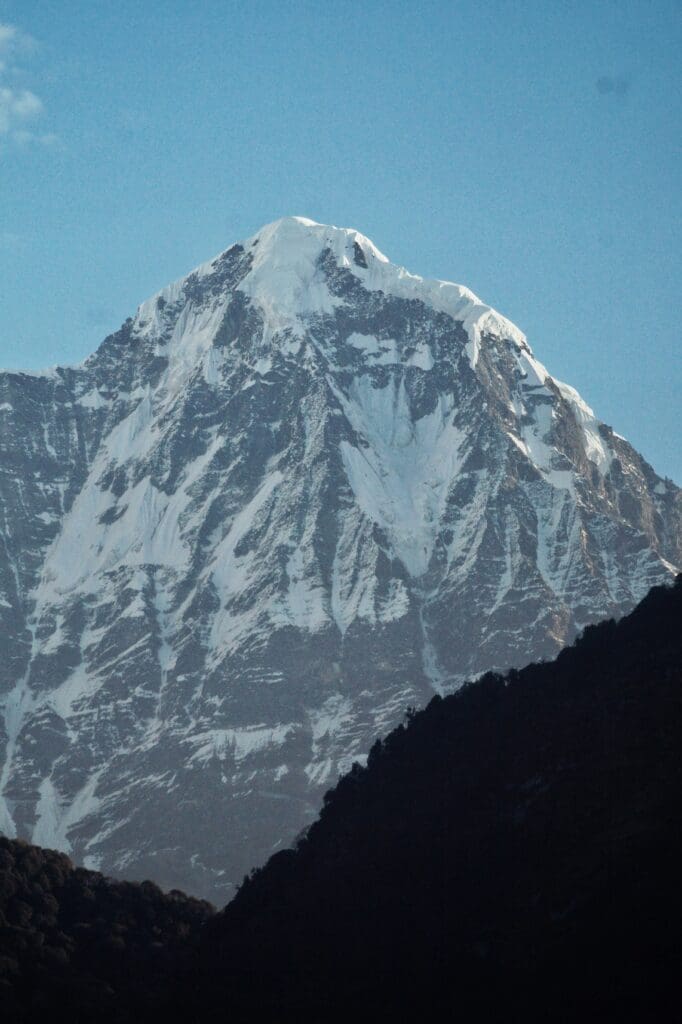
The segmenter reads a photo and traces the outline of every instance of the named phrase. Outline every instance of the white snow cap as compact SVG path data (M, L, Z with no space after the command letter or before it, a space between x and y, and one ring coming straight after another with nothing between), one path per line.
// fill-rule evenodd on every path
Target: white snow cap
M305 217L296 216L279 219L265 226L252 237L241 243L255 257L252 269L239 288L257 302L273 326L307 312L330 312L340 301L331 296L316 262L324 249L331 249L338 266L352 270L368 290L379 290L399 298L418 299L462 322L470 338L469 355L473 366L477 362L481 335L488 332L510 338L521 349L529 349L526 337L516 326L478 298L469 288L447 281L426 279L391 263L369 238L354 229L321 224ZM356 259L356 246L360 247L367 266L363 267Z
M238 243L253 256L253 266L237 289L249 296L261 309L268 329L273 332L288 328L298 333L301 326L300 317L312 313L329 313L343 302L329 291L325 277L318 264L319 256L326 249L331 251L339 267L349 269L369 291L380 291L399 298L417 299L463 323L470 339L467 348L471 366L477 365L482 335L488 333L508 338L521 350L530 353L526 337L514 324L480 299L467 287L448 281L424 278L390 262L371 240L355 229L322 224L302 216L291 216L279 219L263 227L251 237ZM136 320L149 330L157 327L158 298L172 304L181 296L187 277L174 282L150 298L138 308ZM218 261L228 250L224 250L219 256L198 266L189 276L206 277L215 272ZM361 249L364 259L358 262L356 245Z
M275 329L291 325L300 314L330 312L340 303L330 293L323 275L318 266L318 258L325 249L331 250L338 266L360 270L354 260L356 244L360 246L367 262L389 266L387 258L365 236L354 230L323 225L303 217L287 217L266 225L255 235L241 244L253 257L253 267L239 288L259 305L270 327Z
M372 241L355 229L322 224L302 216L292 216L281 218L264 226L253 236L241 244L247 248L257 242L261 252L269 252L277 248L282 259L286 260L289 246L296 250L302 243L319 253L324 248L331 248L341 263L344 257L353 254L353 246L356 241L364 251L366 258L370 256L384 263L389 262L386 256L374 245Z

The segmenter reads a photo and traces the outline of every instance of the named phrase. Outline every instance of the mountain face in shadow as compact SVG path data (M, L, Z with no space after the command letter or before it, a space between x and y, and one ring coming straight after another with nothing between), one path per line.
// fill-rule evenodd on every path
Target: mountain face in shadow
M490 674L452 697L437 699L373 747L366 769L355 767L326 798L321 816L294 850L280 852L245 882L234 901L207 926L200 954L200 977L188 980L188 989L209 1012L224 1004L238 1020L254 1012L276 1020L283 1006L292 1018L304 1020L346 1019L356 1013L465 1012L486 1019L594 1019L619 1011L650 1020L679 967L682 776L682 578L671 589L655 588L628 618L590 628L554 661L501 676Z
M152 884L117 883L71 865L65 857L14 841L0 839L0 997L6 1020L30 1022L65 1016L71 1021L329 1021L410 1016L500 1021L666 1020L680 958L682 808L682 577L670 588L654 588L629 617L590 628L554 661L501 675L490 674L451 697L437 698L372 748L366 768L355 766L326 797L321 815L292 850L282 851L244 881L236 897L221 913L176 892L165 896Z

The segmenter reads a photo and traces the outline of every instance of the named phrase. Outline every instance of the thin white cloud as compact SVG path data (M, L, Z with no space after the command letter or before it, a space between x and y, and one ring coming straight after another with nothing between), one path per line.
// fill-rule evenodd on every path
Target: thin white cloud
M35 50L38 44L34 38L27 33L22 31L15 26L0 22L0 54L5 55L10 54L16 55L27 54Z
M33 119L42 113L44 108L41 100L32 91L23 89L19 90L4 86L0 86L0 134L5 134Z
M0 23L0 49L3 49L7 47L14 41L15 41L19 31L13 26L4 23Z
M22 146L31 145L39 145L48 147L57 146L59 143L59 137L54 133L40 133L21 129L13 132L13 140L18 144Z
M15 26L0 22L0 137L5 137L22 146L32 143L52 146L58 139L53 133L40 132L34 128L35 123L44 113L44 104L38 95L30 89L16 86L13 82L16 72L20 70L17 65L17 57L31 53L37 46L35 40Z

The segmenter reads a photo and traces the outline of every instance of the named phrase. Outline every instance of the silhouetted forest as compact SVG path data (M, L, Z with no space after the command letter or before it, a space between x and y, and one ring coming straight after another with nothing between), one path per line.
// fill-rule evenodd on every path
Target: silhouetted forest
M200 926L214 910L210 905L175 891L165 896L153 882L133 883L112 881L93 871L74 868L67 856L19 841L0 837L0 1019L4 1022L46 1020L80 1022L152 1020L153 1008L165 999L177 964L199 934Z
M335 1021L370 1016L520 1021L667 1020L681 956L682 769L682 577L672 588L655 588L628 618L591 627L553 662L483 679L429 705L373 747L366 768L355 766L325 798L323 811L294 850L282 851L245 880L236 898L219 914L181 894L163 895L154 885L116 883L70 865L66 857L0 839L0 997L7 1021L54 1018L56 1006L72 1021L142 1020L215 1021Z
M682 580L674 588L653 590L629 618L591 627L552 663L534 665L503 677L491 674L446 700L437 698L372 749L366 769L355 767L326 797L323 812L295 851L280 852L247 880L231 904L207 925L189 990L188 1020L220 1019L219 1007L230 1007L231 1019L349 1020L361 1013L384 1019L403 1014L445 1013L449 1019L558 1020L653 1019L680 967L682 841Z

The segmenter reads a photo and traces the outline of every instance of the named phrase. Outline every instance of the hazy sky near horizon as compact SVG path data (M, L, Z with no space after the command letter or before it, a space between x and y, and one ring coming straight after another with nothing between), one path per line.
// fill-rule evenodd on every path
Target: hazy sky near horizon
M561 2L335 0L331 2L134 2L0 0L0 366L28 369L83 359L151 293L269 221L291 213L360 230L394 261L419 274L462 282L520 326L549 372L575 386L600 417L632 442L658 470L682 484L680 327L682 134L682 7L677 0Z

